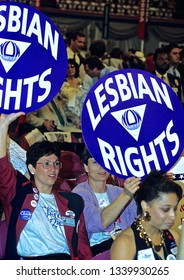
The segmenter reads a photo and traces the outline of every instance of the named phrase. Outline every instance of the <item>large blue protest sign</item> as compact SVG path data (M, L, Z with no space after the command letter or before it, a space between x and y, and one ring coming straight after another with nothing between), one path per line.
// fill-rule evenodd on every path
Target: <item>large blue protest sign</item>
M82 116L82 130L85 142L91 154L102 167L112 174L124 178L131 176L143 177L153 169L160 169L166 172L174 165L182 153L184 136L184 124L183 126L184 113L182 105L173 90L159 78L147 72L133 69L115 71L100 79L89 92L83 105Z
M59 31L49 18L36 9L26 4L7 2L2 2L0 5L0 113L9 113L19 111L30 112L42 107L50 101L59 91L66 76L67 66L67 56L65 43Z

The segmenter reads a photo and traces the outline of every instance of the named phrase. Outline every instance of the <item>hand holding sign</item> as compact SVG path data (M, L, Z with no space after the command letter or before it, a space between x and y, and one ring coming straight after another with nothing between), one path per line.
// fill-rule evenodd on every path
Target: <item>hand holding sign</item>
M4 125L8 127L13 121L14 121L19 117L25 113L23 112L19 112L17 113L13 113L8 115L4 114L1 114L0 117L0 125L6 124Z
M0 71L1 75L0 80L0 112L7 114L12 112L23 111L27 113L38 109L48 103L59 91L66 75L67 65L67 60L66 47L61 35L49 18L37 10L30 6L19 3L5 2L0 3L0 20L1 24L0 33Z
M178 98L171 88L159 78L147 72L133 69L126 69L112 72L101 79L95 84L88 94L83 105L82 118L82 129L85 142L90 152L100 165L105 168L108 172L116 176L125 178L131 176L142 177L149 173L152 169L161 169L166 172L172 167L181 155L183 148L184 131L183 126L183 108Z

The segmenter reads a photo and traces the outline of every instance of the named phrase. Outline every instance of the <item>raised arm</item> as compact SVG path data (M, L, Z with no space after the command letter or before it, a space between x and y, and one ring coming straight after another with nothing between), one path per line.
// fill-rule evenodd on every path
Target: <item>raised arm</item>
M124 183L124 190L113 202L103 209L102 213L101 214L103 227L106 228L116 220L119 215L124 209L129 201L133 198L134 193L139 189L140 179L141 178L131 177L127 179L126 179Z
M19 112L17 113L13 113L8 115L4 114L1 114L0 117L0 140L1 138L0 145L0 158L3 158L6 154L7 138L8 130L10 123L12 123L15 119L24 114L23 112Z

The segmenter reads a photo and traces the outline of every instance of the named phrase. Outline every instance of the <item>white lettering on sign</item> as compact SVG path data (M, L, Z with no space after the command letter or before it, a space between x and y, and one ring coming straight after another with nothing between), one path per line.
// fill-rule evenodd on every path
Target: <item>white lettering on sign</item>
M38 43L48 50L49 46L50 46L52 56L53 56L56 61L57 59L58 51L59 37L59 33L55 30L53 31L52 28L51 24L47 21L46 20L43 24L43 19L41 22L39 14L35 12L32 16L32 18L31 19L29 15L29 11L27 8L23 8L23 11L20 7L16 6L9 6L9 11L7 11L7 6L1 4L0 8L0 12L5 11L9 12L4 18L3 14L0 14L0 32L2 32L6 30L8 32L15 32L13 33L19 32L23 35L30 37L36 36L37 38ZM52 34L52 30L54 33L55 34Z
M93 130L95 130L102 118L109 112L111 108L116 106L117 104L122 103L133 98L136 99L144 99L146 95L151 101L161 104L165 103L165 104L169 109L173 110L172 104L170 98L167 87L164 83L161 83L161 87L158 83L157 80L150 76L151 87L145 79L143 74L138 73L136 77L137 79L135 82L135 75L134 77L134 81L131 73L127 73L127 77L123 74L118 74L114 76L114 80L111 76L105 80L104 85L102 82L94 91L94 95L96 99L96 104L94 101L92 105L90 100L86 101L86 106L89 114ZM112 98L109 102L107 99L107 94ZM95 116L96 107L98 111ZM117 90L112 86L117 86ZM137 90L135 84L138 84ZM93 111L93 105L95 108Z
M155 166L155 170L156 169L160 170L160 165L158 160L157 153L162 154L162 159L165 165L168 165L169 162L168 157L168 152L174 157L177 153L179 149L179 138L176 132L171 132L174 126L172 119L168 124L165 131L164 131L156 138L152 141L146 145L138 147L130 147L125 150L123 155L120 146L116 146L112 147L109 143L99 138L97 138L104 163L104 165L107 169L111 171L111 167L113 167L116 173L121 175L128 176L127 170L129 170L134 176L138 177L142 177L146 173L148 174L151 170L151 164ZM168 142L173 144L172 150L166 151L167 144Z
M16 90L15 87L15 82L10 79L4 80L1 76L0 79L0 87L4 85L5 82L5 92L1 88L0 91L0 107L4 107L5 110L9 110L10 106L11 100L14 100L15 106L15 110L19 110L20 109L20 105L22 101L22 95L23 87L27 87L26 109L32 106L33 97L35 101L35 96L33 96L35 83L36 84L37 82L39 87L45 90L43 94L42 95L37 97L37 103L41 102L46 99L49 95L51 90L51 82L47 79L48 77L51 73L51 68L50 68L46 70L39 76L40 75L38 75L24 79L18 79L17 81ZM4 98L4 95L6 95L6 98ZM4 105L3 103L2 105L3 101L4 99ZM11 85L14 84L14 87Z

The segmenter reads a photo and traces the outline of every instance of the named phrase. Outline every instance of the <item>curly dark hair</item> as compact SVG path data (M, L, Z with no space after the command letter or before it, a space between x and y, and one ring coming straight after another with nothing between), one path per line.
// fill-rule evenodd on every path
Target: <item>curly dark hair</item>
M137 191L134 196L137 206L137 214L140 215L142 214L141 200L142 201L150 202L160 197L160 195L164 193L166 194L170 193L174 193L178 197L178 201L180 201L182 197L182 189L180 185L173 181L168 179L168 178L163 171L153 170L143 179L144 180L140 183L140 187Z

